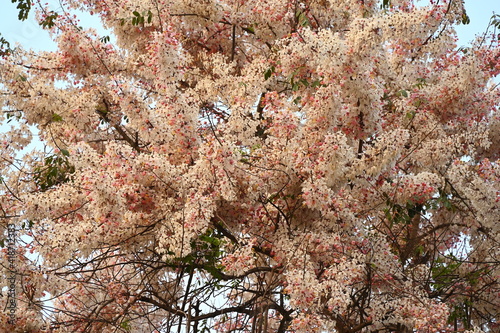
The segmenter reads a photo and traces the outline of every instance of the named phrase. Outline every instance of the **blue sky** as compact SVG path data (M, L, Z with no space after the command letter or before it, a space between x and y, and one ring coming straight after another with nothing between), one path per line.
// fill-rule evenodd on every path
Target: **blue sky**
M471 24L458 26L456 29L460 39L460 44L463 45L475 38L475 35L482 33L486 30L489 21L493 13L500 14L500 0L465 0L465 8L471 20Z

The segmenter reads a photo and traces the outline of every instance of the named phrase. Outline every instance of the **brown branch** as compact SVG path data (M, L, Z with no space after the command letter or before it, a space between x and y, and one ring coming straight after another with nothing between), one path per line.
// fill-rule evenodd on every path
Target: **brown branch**
M236 46L236 25L233 25L232 28L232 41L231 58L231 62L234 61L235 52Z
M122 138L124 140L135 150L140 153L140 148L137 140L132 139L121 126L122 125L117 124L113 124L107 115L109 111L109 107L107 102L104 98L103 101L106 107L106 112L98 110L96 110L96 112L102 120L106 121L105 122L110 124L118 133Z

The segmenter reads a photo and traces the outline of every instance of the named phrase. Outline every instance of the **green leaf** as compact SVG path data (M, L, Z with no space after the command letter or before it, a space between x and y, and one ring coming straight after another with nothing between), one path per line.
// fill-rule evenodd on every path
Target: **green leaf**
M53 113L52 116L52 121L55 122L59 122L63 120L63 118L59 115L55 113Z
M490 22L489 25L494 27L498 29L500 28L500 16L499 14L495 14L490 18Z
M391 5L391 1L389 0L383 0L381 7L383 9L389 8Z
M390 222L392 221L392 217L391 210L389 208L385 208L384 210L384 214L388 221Z
M265 80L269 79L272 74L271 70L269 69L265 71L264 76Z
M68 163L67 156L69 156L69 151L62 149L60 155L53 155L47 156L44 160L44 165L34 168L33 179L34 181L41 191L44 191L49 189L60 184L68 182L70 179L71 174L75 173L75 168Z
M120 325L120 327L127 331L130 331L131 329L130 321L127 319L123 321L122 321Z
M304 12L303 11L299 11L296 13L297 23L301 26L306 27L311 26L310 22L308 18Z
M10 44L5 38L1 37L0 36L0 57L9 55L12 50L10 48ZM1 33L0 35L1 36Z
M58 15L56 12L52 11L50 14L45 17L45 18L40 24L44 29L47 28L52 28L55 24L55 20L57 19Z
M462 24L467 25L470 23L470 18L467 14L465 10L464 11L462 15Z
M424 78L417 78L417 84L415 84L415 88L416 86L419 90L420 89L427 85L426 83L426 79Z
M313 88L321 86L321 80L316 80L312 82L311 87L313 87Z
M31 0L11 0L12 3L18 3L16 8L19 9L18 18L19 20L23 21L27 19L28 17L29 12L31 8Z
M108 43L110 41L110 37L109 36L105 36L101 38L100 39L101 43Z
M406 117L410 120L411 120L415 117L416 113L415 111L411 111L406 113Z
M268 80L272 75L275 71L275 67L273 66L270 67L270 68L265 71L264 76L265 80Z
M253 25L252 26L246 27L245 30L250 33L255 34L255 29Z
M458 51L464 53L462 54L467 54L470 48L468 47L463 46L459 47Z
M137 17L141 17L141 14L139 12L135 11L133 11L133 15Z

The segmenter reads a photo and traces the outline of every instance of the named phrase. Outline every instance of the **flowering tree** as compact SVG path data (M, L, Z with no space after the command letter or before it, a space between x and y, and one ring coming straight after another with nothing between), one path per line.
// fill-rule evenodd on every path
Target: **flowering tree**
M34 52L19 48L2 50L0 98L4 121L16 125L2 135L0 213L5 234L15 225L16 241L0 244L15 265L2 265L2 286L8 286L9 275L15 277L15 295L2 293L2 310L15 297L15 320L4 310L0 318L4 332L397 332L494 331L499 326L500 116L498 109L500 90L490 81L500 73L500 49L495 16L489 31L469 48L457 49L454 25L468 21L461 0L433 1L427 6L414 6L413 1L273 0L238 1L234 0L63 0L63 10L56 13L36 1L39 23L50 31L59 48L54 52ZM78 9L100 17L109 37L80 27L70 10ZM20 156L19 152L30 143L34 126L46 148Z

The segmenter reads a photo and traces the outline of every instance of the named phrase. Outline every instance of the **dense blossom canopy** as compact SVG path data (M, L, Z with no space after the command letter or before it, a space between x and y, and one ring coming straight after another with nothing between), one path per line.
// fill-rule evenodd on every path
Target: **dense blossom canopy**
M500 116L500 91L491 79L500 73L499 36L486 34L467 48L457 49L454 26L467 20L462 0L435 0L425 7L412 1L296 0L64 0L58 13L39 3L38 19L57 43L57 52L35 52L18 47L3 51L0 63L0 101L3 122L15 125L0 138L0 198L1 230L16 226L15 268L2 264L2 286L6 288L13 273L16 277L16 323L6 311L0 312L1 332L396 332L495 331L499 326ZM109 36L79 26L74 9L98 15ZM34 127L46 148L19 154L31 141ZM11 302L3 291L1 309ZM5 262L11 254L2 240Z

